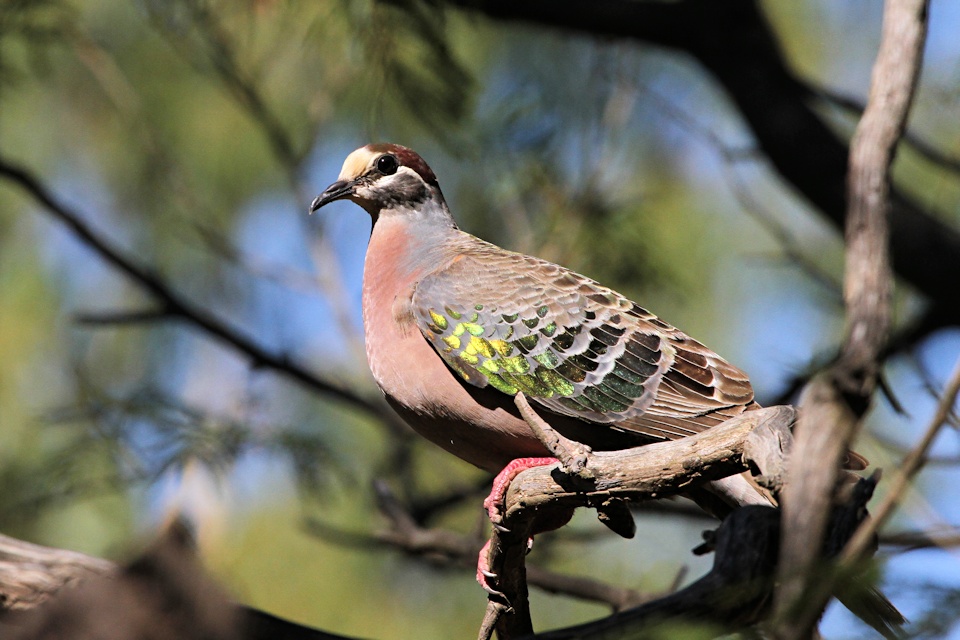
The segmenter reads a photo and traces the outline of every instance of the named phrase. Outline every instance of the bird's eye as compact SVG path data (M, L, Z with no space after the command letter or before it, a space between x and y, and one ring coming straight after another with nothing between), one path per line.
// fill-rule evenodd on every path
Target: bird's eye
M398 170L398 162L395 156L387 154L380 157L377 161L377 170L384 175L392 175Z

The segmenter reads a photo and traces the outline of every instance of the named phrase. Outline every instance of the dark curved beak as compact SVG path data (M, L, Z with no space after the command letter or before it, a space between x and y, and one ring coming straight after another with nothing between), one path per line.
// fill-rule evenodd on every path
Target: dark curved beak
M322 193L313 200L310 206L309 212L312 213L324 206L332 202L349 196L353 194L354 186L353 182L340 180L332 184Z

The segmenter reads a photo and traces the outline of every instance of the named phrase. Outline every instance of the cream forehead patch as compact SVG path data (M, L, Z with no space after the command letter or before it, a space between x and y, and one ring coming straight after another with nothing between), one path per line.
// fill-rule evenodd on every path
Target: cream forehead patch
M365 146L350 153L345 160L339 176L339 180L352 180L364 174L368 168L374 156L379 154L370 152Z

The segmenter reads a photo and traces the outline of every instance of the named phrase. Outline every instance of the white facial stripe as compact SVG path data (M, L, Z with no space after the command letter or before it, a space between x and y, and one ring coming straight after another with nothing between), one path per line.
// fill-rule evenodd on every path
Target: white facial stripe
M414 177L418 180L422 180L422 179L417 172L410 168L405 166L399 166L395 175L390 177L398 176L404 174Z
M345 181L350 181L354 180L367 172L371 165L374 158L381 154L376 153L372 153L365 148L360 148L349 154L345 160L341 171L338 180Z

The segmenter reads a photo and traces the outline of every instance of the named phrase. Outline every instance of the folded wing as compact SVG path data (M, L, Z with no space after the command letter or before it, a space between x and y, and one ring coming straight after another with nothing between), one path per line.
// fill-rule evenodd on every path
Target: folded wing
M689 435L737 414L753 404L753 392L747 376L702 345L614 291L558 265L504 250L470 237L471 244L454 262L424 279L417 285L412 301L419 328L446 363L468 383L481 387L491 386L512 396L521 390L532 401L550 411L659 438L672 439Z

